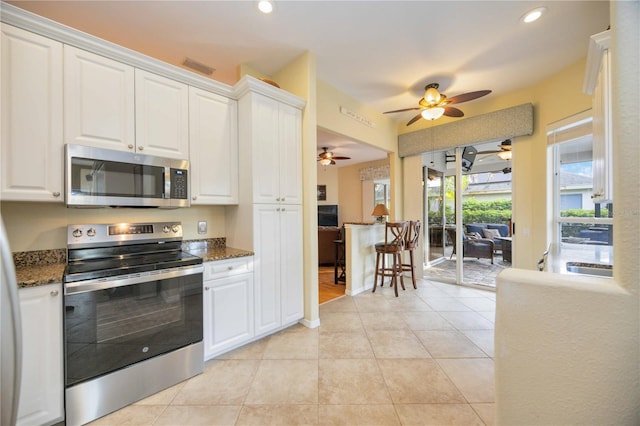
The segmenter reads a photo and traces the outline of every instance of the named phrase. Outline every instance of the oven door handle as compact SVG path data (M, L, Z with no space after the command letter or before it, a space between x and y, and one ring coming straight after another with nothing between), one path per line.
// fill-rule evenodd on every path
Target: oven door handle
M196 266L187 266L176 268L132 274L121 276L103 278L64 284L64 294L68 295L114 288L123 286L139 284L159 280L176 278L205 272L203 264Z

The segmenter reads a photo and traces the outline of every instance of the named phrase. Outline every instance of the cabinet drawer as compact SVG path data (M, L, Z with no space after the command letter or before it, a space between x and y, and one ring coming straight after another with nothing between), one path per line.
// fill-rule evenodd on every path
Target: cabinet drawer
M205 269L204 276L204 281L208 280L228 277L253 271L253 257L251 256L244 257L224 260L206 262L204 265Z

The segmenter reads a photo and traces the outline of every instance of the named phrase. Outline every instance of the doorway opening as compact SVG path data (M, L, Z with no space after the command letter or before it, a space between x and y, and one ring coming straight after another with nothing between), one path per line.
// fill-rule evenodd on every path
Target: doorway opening
M428 225L425 231L425 278L459 284L495 287L495 276L505 268L511 267L512 257L511 211L512 207L511 190L511 155L506 160L497 154L502 151L499 145L494 142L454 150L431 152L423 156L424 201L425 221Z

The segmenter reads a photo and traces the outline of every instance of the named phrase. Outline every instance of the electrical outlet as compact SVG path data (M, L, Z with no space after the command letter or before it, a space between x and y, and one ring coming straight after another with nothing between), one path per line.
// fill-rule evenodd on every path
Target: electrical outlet
M207 222L205 221L199 221L198 224L198 233L201 234L206 234L207 232Z

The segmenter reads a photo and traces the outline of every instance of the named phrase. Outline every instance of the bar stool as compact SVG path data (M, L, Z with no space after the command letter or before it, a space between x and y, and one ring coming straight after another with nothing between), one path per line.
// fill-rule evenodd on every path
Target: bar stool
M415 274L414 255L414 250L418 245L421 227L421 223L418 219L418 221L410 221L408 230L406 234L404 250L409 252L409 257L410 263L406 263L402 264L403 271L410 271L413 285L414 289L417 289L416 282Z
M375 244L376 256L376 266L373 291L375 292L379 275L381 278L381 286L383 286L385 277L391 277L391 284L394 288L395 296L398 297L397 281L399 276L402 288L404 291L402 259L401 256L403 251L409 223L405 221L403 222L387 222L385 228L385 241ZM391 266L385 267L385 256L391 253L393 260Z

